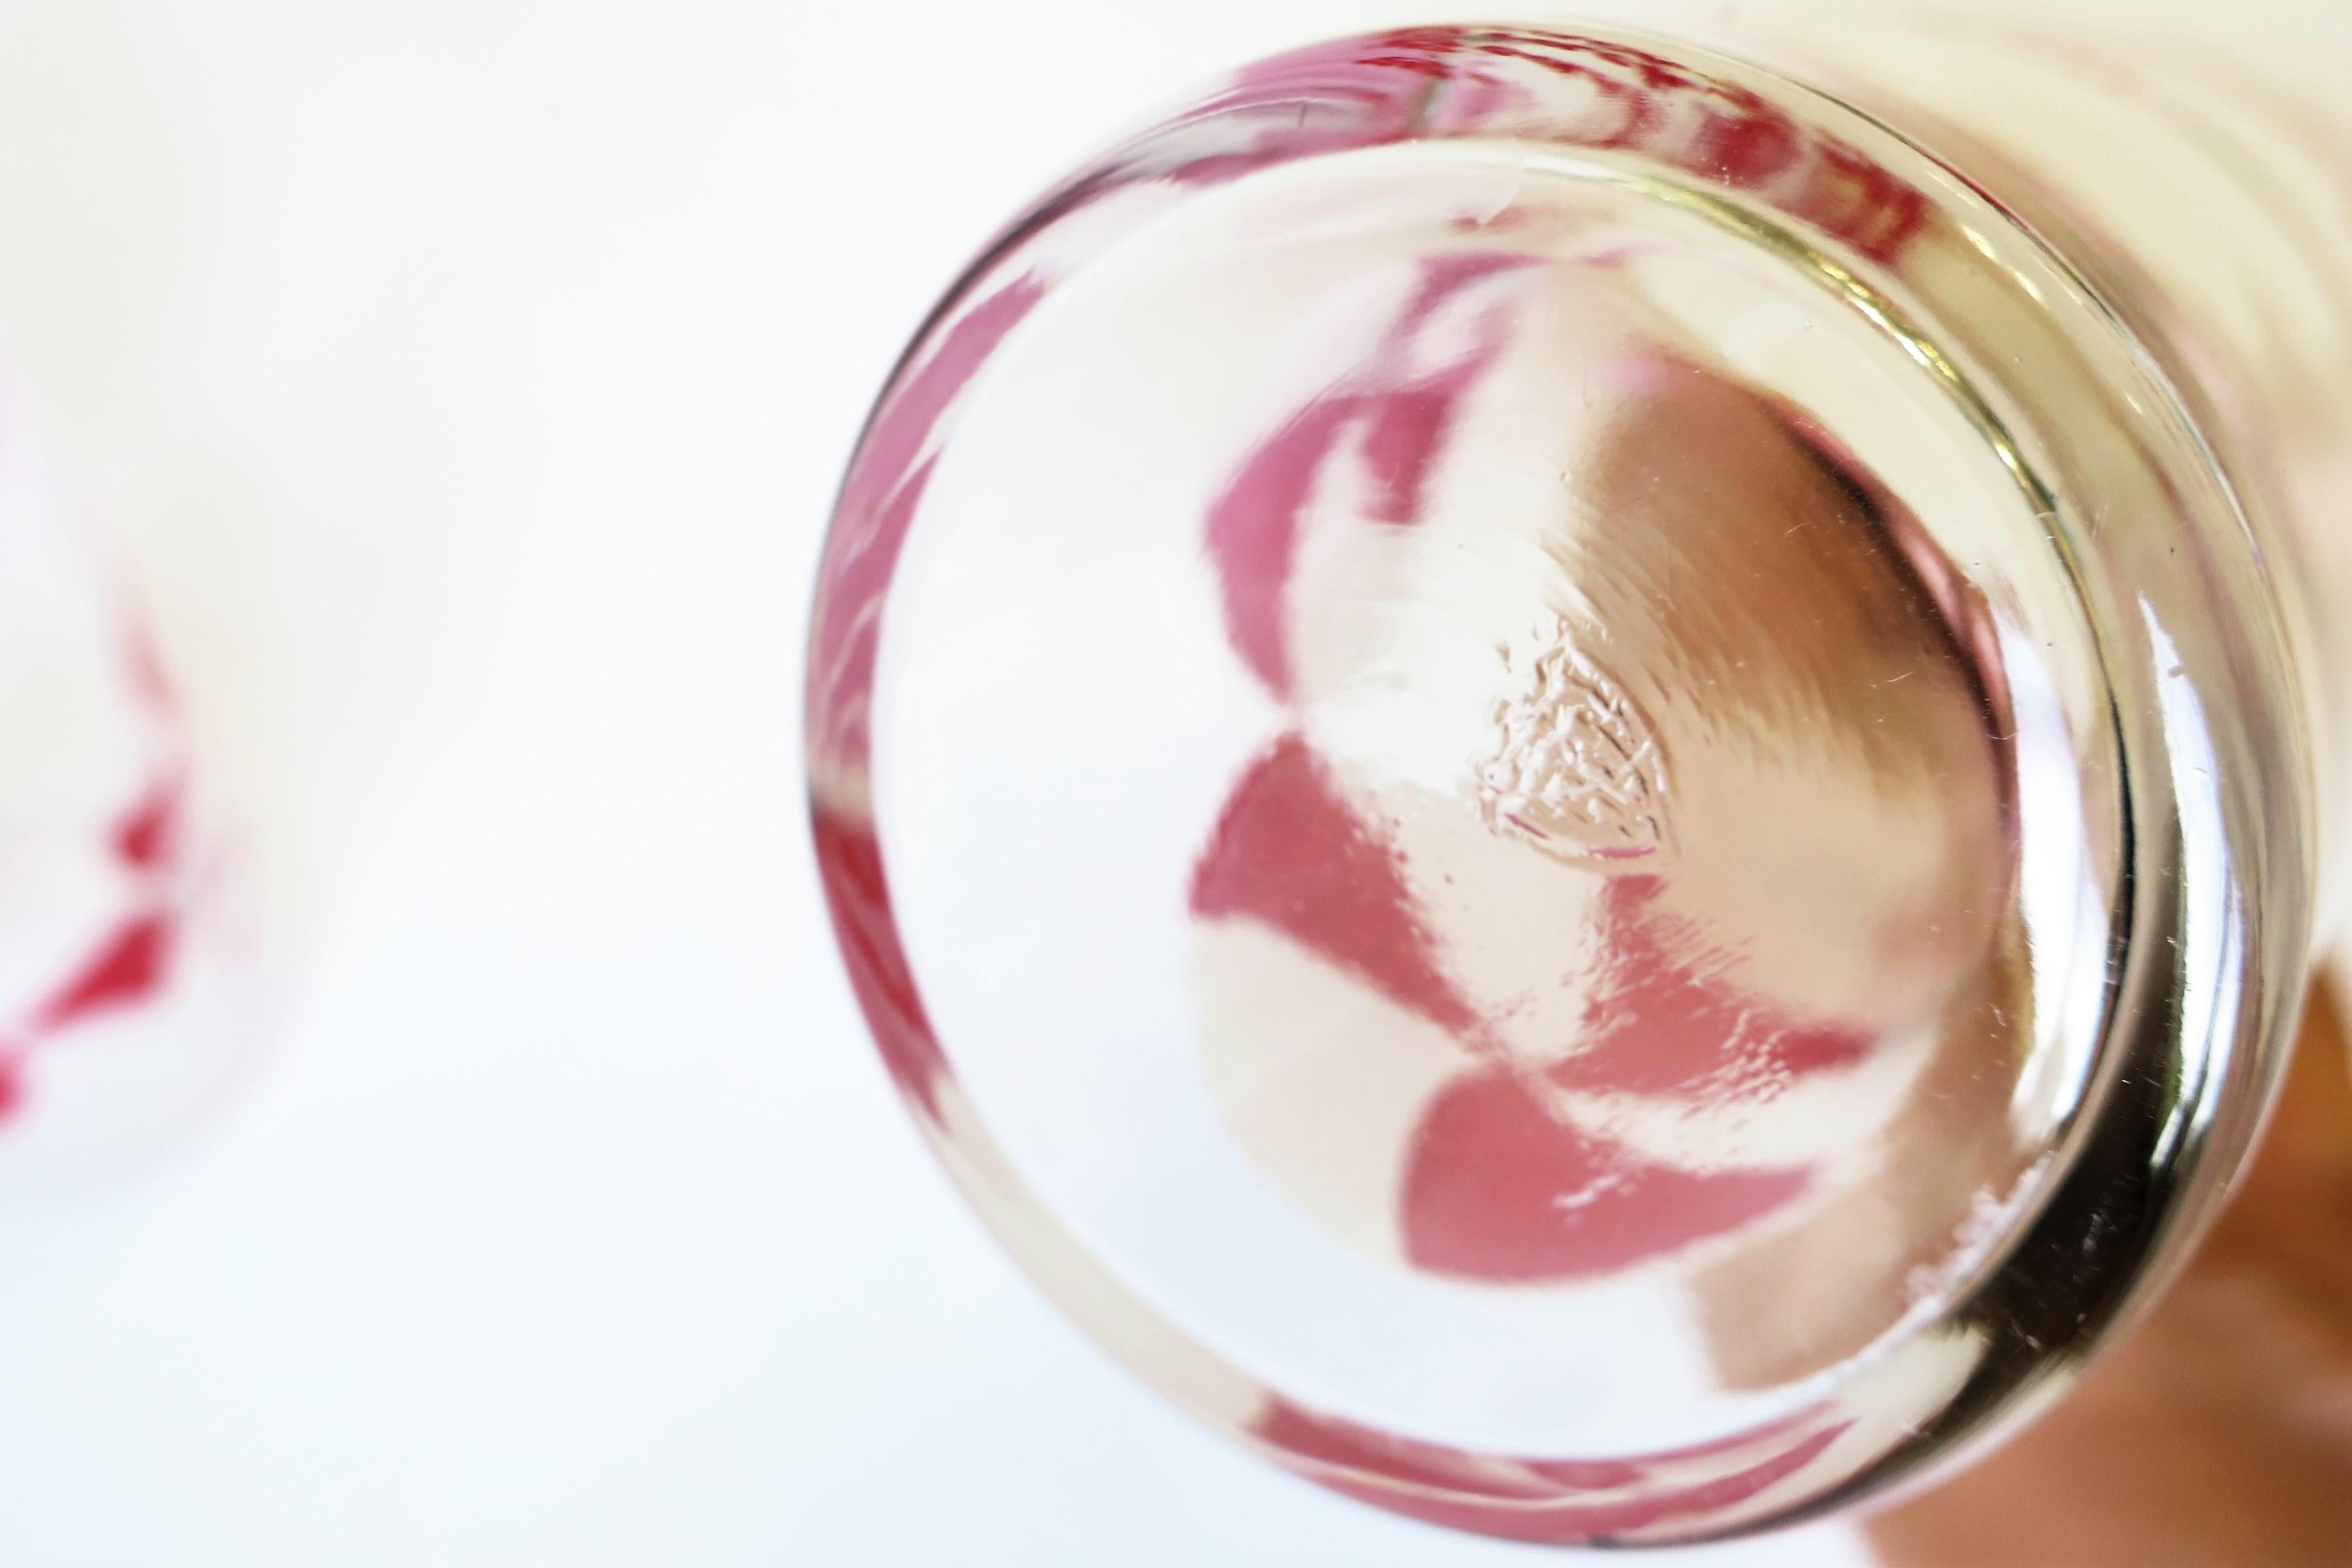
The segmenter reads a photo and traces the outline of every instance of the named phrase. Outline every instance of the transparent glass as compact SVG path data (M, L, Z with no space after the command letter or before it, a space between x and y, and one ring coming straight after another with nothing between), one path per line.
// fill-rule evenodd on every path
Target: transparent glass
M2275 1082L2314 930L2337 655L2317 595L2343 561L2312 528L2347 476L2344 210L2305 213L2336 145L2223 78L2169 95L1989 29L1723 40L1769 66L1629 32L1409 29L1278 57L1075 175L1007 230L939 308L883 393L846 478L819 578L807 711L814 834L844 954L884 1056L953 1174L1042 1285L1126 1362L1199 1415L1313 1479L1426 1519L1551 1542L1681 1540L1759 1527L1864 1495L2031 1411L2178 1261L2245 1153ZM2254 260L2195 236L2271 227Z

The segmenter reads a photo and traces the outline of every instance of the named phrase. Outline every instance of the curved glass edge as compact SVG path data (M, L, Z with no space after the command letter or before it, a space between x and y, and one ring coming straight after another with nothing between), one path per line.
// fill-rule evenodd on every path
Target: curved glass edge
M845 479L819 576L805 711L819 862L845 960L883 1055L945 1163L1001 1238L1057 1302L1120 1359L1202 1417L1318 1482L1440 1523L1549 1542L1677 1542L1748 1532L1837 1508L1921 1475L2032 1413L2170 1273L2212 1215L2258 1130L2282 1067L2308 943L2315 817L2296 669L2252 524L2180 387L2119 302L2001 205L1930 153L1839 100L1727 57L1632 31L1447 26L1375 34L1278 57L1050 194L992 245L919 334L876 406ZM1051 285L1027 242L1058 220L1099 205L1085 249L1111 245L1189 189L1364 144L1503 138L1538 153L1567 147L1647 168L1659 192L1681 192L1832 282L1877 329L1900 335L2011 468L2097 638L2126 859L2087 1089L2031 1207L1941 1325L1888 1346L1796 1416L1731 1442L1601 1468L1458 1454L1295 1412L1294 1430L1249 1415L1258 1385L1170 1330L1044 1217L956 1095L890 923L887 883L866 800L865 715L884 590L959 391ZM1608 107L1650 93L1701 96L1738 124L1769 126L1809 150L1811 177L1761 181L1718 150L1644 141L1636 112L1609 130L1512 122L1494 62L1581 76ZM1916 237L1937 226L1967 241L1924 256ZM2025 358L2066 375L2004 374Z

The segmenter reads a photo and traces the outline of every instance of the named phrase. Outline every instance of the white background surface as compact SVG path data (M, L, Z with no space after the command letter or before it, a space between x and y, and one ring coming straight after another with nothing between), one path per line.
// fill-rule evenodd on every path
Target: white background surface
M1475 9L1375 0L1193 0L1193 4L213 5L199 8L0 0L0 360L47 415L77 505L139 574L209 750L248 806L289 960L280 1037L236 1108L192 1145L84 1190L0 1196L0 1560L212 1562L1475 1563L1540 1554L1396 1521L1266 1470L1167 1411L1054 1317L961 1210L890 1094L835 966L802 830L796 731L803 606L835 475L900 341L970 247L1054 173L1224 66L1313 36ZM1816 1531L1703 1559L1812 1563L1858 1560L1843 1533Z

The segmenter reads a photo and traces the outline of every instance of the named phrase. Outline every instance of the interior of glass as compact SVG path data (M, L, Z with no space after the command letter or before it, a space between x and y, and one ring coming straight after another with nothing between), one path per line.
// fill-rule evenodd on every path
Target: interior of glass
M1598 161L1460 144L1352 151L1256 174L1153 214L1026 309L972 379L934 460L889 588L872 702L872 808L906 961L959 1096L1036 1204L1140 1302L1292 1407L1414 1440L1486 1453L1608 1458L1715 1442L1799 1412L1874 1342L1935 1320L2019 1207L2084 1080L2116 870L2113 812L2076 767L2096 721L2095 662L2066 585L2007 472L1910 355L1804 267Z

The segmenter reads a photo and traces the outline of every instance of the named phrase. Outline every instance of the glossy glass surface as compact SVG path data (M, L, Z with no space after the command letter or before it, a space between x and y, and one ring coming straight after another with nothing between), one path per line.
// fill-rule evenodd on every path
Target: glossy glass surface
M2314 827L2302 637L2165 335L1942 164L1836 102L1756 68L1651 38L1489 28L1402 32L1283 57L1079 174L1008 233L940 309L883 396L845 486L815 612L809 715L814 827L846 959L884 1053L950 1167L1022 1259L1094 1333L1197 1412L1317 1479L1424 1517L1545 1540L1671 1540L1753 1526L1883 1482L2022 1407L2165 1267L2257 1123L2308 918Z

